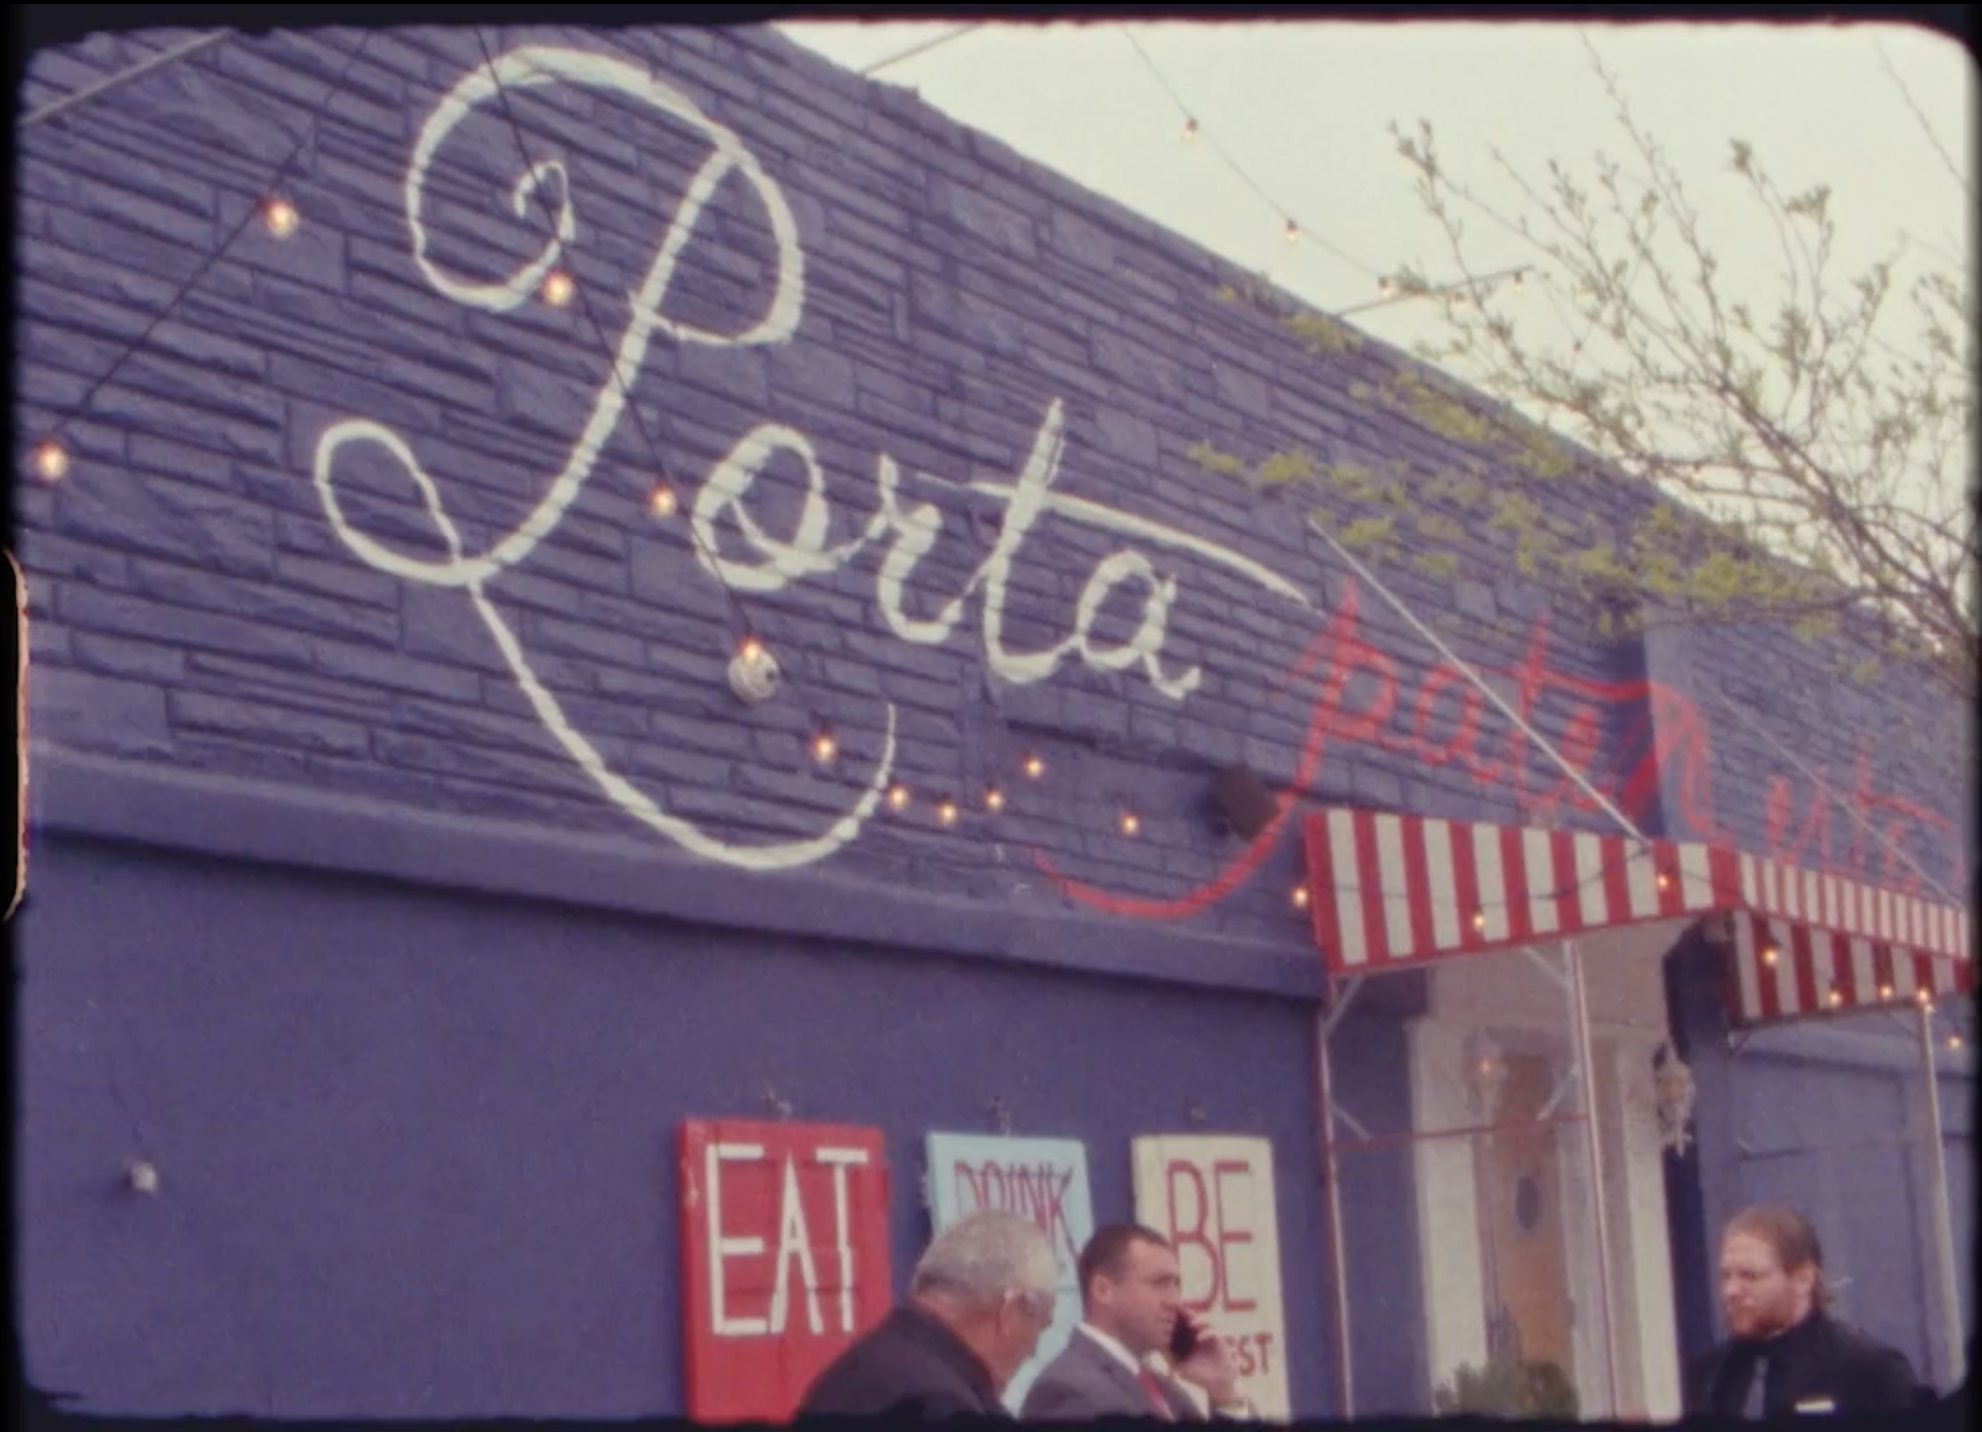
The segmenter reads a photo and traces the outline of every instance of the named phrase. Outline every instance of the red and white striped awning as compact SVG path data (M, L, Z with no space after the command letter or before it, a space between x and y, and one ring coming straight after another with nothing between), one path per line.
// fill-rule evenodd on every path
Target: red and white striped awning
M1336 806L1307 815L1304 825L1312 927L1330 972L1346 975L1374 973L1456 955L1558 940L1617 926L1730 911L1734 919L1728 1005L1737 1025L1886 1005L1972 989L1975 973L1967 911L1708 844L1470 823Z

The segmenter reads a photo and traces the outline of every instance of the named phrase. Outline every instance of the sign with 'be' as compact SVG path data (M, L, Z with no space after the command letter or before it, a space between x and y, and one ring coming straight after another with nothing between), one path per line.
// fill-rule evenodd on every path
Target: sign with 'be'
M1064 1348L1081 1314L1076 1262L1094 1229L1085 1147L1077 1141L942 1133L931 1133L927 1140L931 1221L938 1230L979 1209L1002 1209L1033 1218L1052 1240L1059 1269L1054 1320L1029 1361L1020 1368L1004 1392L1005 1405L1016 1414L1038 1373Z
M1133 1140L1136 1219L1168 1237L1177 1255L1184 1305L1199 1313L1217 1334L1231 1342L1242 1389L1262 1419L1287 1420L1290 1401L1285 1365L1285 1326L1271 1142L1258 1138L1199 1136L1155 1136Z

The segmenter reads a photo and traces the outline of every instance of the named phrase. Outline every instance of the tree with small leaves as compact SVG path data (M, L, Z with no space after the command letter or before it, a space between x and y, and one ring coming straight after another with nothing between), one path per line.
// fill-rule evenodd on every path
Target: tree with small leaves
M1835 274L1833 196L1827 187L1784 193L1748 144L1732 143L1728 173L1782 252L1781 291L1767 297L1731 294L1674 161L1641 124L1593 48L1590 54L1629 146L1629 164L1597 153L1591 180L1552 160L1542 181L1491 151L1521 202L1510 211L1447 171L1430 124L1391 131L1460 277L1437 287L1416 269L1391 276L1393 291L1441 314L1441 341L1418 346L1432 370L1378 360L1382 381L1353 384L1352 398L1443 438L1460 459L1391 456L1380 467L1297 449L1266 452L1252 462L1204 443L1194 454L1204 469L1317 500L1309 518L1376 568L1402 564L1437 578L1496 577L1510 566L1561 606L1585 611L1603 634L1674 622L1779 623L1827 648L1861 681L1899 662L1968 702L1976 698L1973 311L1966 266L1901 234L1889 255L1844 282ZM1578 339L1566 352L1535 337L1502 301L1510 285L1482 274L1466 219L1526 252L1534 267L1512 273L1544 283L1550 314ZM1365 349L1357 332L1323 315L1281 313L1258 288L1227 287L1221 297L1268 308L1319 362Z

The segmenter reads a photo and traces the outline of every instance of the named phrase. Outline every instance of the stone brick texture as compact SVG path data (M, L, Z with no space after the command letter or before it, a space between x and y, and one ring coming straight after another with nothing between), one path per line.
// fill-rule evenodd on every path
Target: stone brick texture
M540 545L485 588L532 669L608 765L666 809L732 841L787 840L824 831L868 776L893 701L908 811L879 810L830 866L849 882L997 900L1041 881L1038 859L1091 888L1159 904L1213 878L1242 844L1206 816L1211 772L1244 761L1277 786L1295 775L1316 682L1282 673L1340 608L1346 575L1292 507L1201 469L1187 454L1200 441L1255 457L1297 443L1333 462L1463 464L1462 446L1355 396L1411 360L1373 340L1348 353L1313 356L1270 317L1216 297L1233 267L942 115L907 91L839 70L768 31L494 29L491 46L565 45L631 60L732 130L790 202L804 256L803 315L788 343L730 348L655 335L590 480ZM22 483L17 500L33 635L32 732L51 747L533 826L660 841L607 800L547 733L464 587L424 585L369 566L340 541L312 478L320 435L331 422L364 418L396 431L432 478L466 553L484 553L518 528L570 459L660 242L711 146L691 125L596 85L526 85L478 106L438 151L425 193L430 259L461 282L496 282L543 246L544 215L510 203L523 158L565 164L578 233L566 261L581 300L489 311L440 293L418 269L405 208L408 167L432 107L483 60L473 30L330 31L234 39L21 133L17 426L24 443L59 422L72 466L59 484ZM746 432L767 422L803 433L819 460L830 545L856 541L878 507L877 463L894 460L903 505L938 508L942 529L908 585L907 615L928 620L964 589L999 537L1001 503L979 485L1011 481L1056 399L1066 406L1059 491L1244 554L1311 594L1306 609L1203 557L1044 514L1012 564L1002 641L1021 653L1063 641L1095 564L1132 545L1177 583L1162 664L1203 666L1203 685L1180 702L1155 691L1140 669L1092 671L1074 657L1035 685L1004 681L984 658L982 590L940 646L897 639L875 596L886 540L771 593L725 592L696 562L688 515L699 487ZM1547 666L1559 679L1528 714L1554 740L1578 719L1574 685L1656 680L1692 700L1710 733L1711 814L1732 839L1759 848L1779 783L1802 831L1812 788L1780 752L1791 751L1893 821L1941 879L1968 847L1966 795L1949 779L1959 717L1904 681L1851 690L1778 632L1721 628L1601 645L1559 620L1547 631ZM1389 742L1329 738L1306 793L1480 820L1525 817L1510 785L1402 748L1436 652L1365 586L1357 630L1395 665ZM748 327L771 301L777 258L764 204L731 173L678 257L663 316L729 334ZM1510 573L1492 586L1385 577L1470 663L1503 673L1520 663L1547 605ZM373 449L342 454L334 488L352 527L411 560L440 561L447 548L408 474ZM1193 921L1298 946L1298 842L1285 836L1252 880ZM36 55L22 102L27 110L185 38L158 30ZM1602 711L1595 774L1617 782L1670 720L1639 698ZM791 540L803 511L804 471L787 456L772 461L742 503L768 540ZM724 670L747 624L783 664L778 697L750 708L730 694ZM1144 586L1130 581L1102 606L1096 643L1125 643L1141 621ZM302 215L296 234L277 240L251 212L276 187ZM1463 681L1428 705L1422 735L1435 746L1451 734ZM1641 819L1682 836L1670 768ZM1840 869L1865 837L1833 810L1827 838ZM1489 708L1480 720L1483 757L1506 753L1508 723ZM662 476L681 494L681 512L661 520L646 501ZM731 515L716 530L727 558L755 563ZM1530 793L1558 784L1545 756L1527 752ZM823 726L842 750L826 770L805 749ZM1588 501L1635 502L1613 481L1580 488ZM1351 712L1378 694L1359 676L1342 693ZM976 807L991 782L1009 797L997 816ZM79 415L68 411L146 333ZM944 795L964 809L954 827L931 818ZM1736 702L1767 738L1721 713Z

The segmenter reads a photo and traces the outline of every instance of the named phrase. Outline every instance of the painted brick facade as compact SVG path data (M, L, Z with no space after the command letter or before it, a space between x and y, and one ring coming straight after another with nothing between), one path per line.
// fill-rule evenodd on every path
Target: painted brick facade
M781 265L803 256L802 300L788 342L739 346L654 334L590 475L528 553L488 579L485 599L381 570L342 540L315 480L328 428L360 418L393 430L429 475L464 555L490 553L541 504L613 383L611 355L709 145L708 133L600 84L517 85L509 97L531 161L560 160L578 232L567 259L580 301L488 311L441 292L418 268L405 205L410 165L437 101L482 63L472 31L374 32L346 75L355 37L340 31L229 42L22 135L18 427L30 439L79 399L238 225L246 226L76 421L64 424L70 475L17 498L31 602L35 757L103 775L89 803L42 792L36 819L100 836L667 915L796 939L852 939L1312 995L1313 943L1288 898L1299 864L1291 826L1265 839L1255 862L1205 812L1210 775L1235 762L1317 794L1461 818L1520 820L1563 782L1489 709L1472 757L1436 755L1462 732L1463 686L1371 589L1354 590L1294 510L1199 469L1197 443L1256 456L1299 443L1334 461L1464 463L1466 448L1356 396L1406 360L1376 344L1318 359L1268 318L1215 296L1228 267L892 88L865 83L764 32L492 33L499 58L529 43L617 57L684 95L760 164L795 226L782 250L760 191L731 171L681 249L659 310L670 324L733 336L774 310ZM1878 876L1882 859L1833 812L1826 862L1804 820L1815 790L1774 743L1823 768L1944 882L1967 868L1967 803L1944 777L1955 712L1922 711L1908 693L1842 689L1819 656L1754 633L1690 632L1604 647L1541 624L1534 592L1399 576L1392 588L1514 693L1549 738L1575 747L1651 832L1710 834ZM1022 655L1066 641L1096 565L1131 547L1176 586L1153 663L1161 681L1201 667L1197 688L1173 700L1139 658L1099 671L1072 654L1042 681L1019 681L987 656L985 585L968 595L948 639L908 641L890 629L879 577L919 507L940 519L896 615L930 624L995 553L1011 494L1057 404L1064 424L1054 492L1091 506L1039 515L1007 571L1001 642ZM897 527L771 591L724 590L699 562L690 524L713 475L761 423L804 436L821 472L818 551L862 542L896 470ZM456 284L501 284L543 247L542 211L509 203L523 160L501 102L475 105L425 173L426 257ZM412 562L446 563L450 545L406 472L371 446L339 451L326 480L350 530ZM695 856L633 815L639 798L736 849L815 839L853 808L877 767L890 705L905 813L879 804L840 849L769 874ZM113 800L116 781L287 802L296 819L225 839L157 794L142 819ZM28 109L182 37L106 38L35 60ZM807 475L788 450L739 499L764 544L803 543ZM780 693L746 708L726 684L743 612L784 669ZM1098 608L1094 647L1122 649L1145 621L1148 583L1128 579ZM285 241L251 219L272 170L306 140L284 192L303 220ZM449 830L528 838L513 864L448 854ZM554 735L544 700L624 784L610 797ZM762 571L731 510L712 538L724 560ZM645 1383L599 1404L616 1415L667 1403ZM681 503L667 520L647 507L660 478ZM840 754L822 771L807 745L824 728ZM1771 733L1760 738L1712 704L1725 697ZM1286 669L1320 637L1320 669ZM1319 1341L1313 1290L1296 1318ZM1300 1387L1319 1412L1322 1372Z

